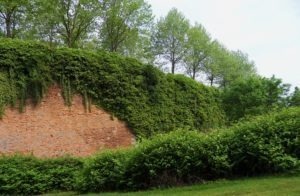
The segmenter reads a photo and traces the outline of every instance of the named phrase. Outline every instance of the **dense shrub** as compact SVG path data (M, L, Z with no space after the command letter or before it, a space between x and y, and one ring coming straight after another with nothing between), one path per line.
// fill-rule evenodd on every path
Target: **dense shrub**
M222 125L224 121L224 116L220 104L219 91L211 87L207 87L184 76L178 75L165 74L151 65L144 65L136 60L101 51L96 53L88 51L65 48L51 49L41 44L7 39L0 39L0 73L6 77L3 81L0 74L0 90L4 87L13 91L12 95L9 100L0 93L0 109L12 102L17 102L22 112L26 98L31 98L34 104L38 104L46 91L48 86L54 83L60 84L63 89L63 96L67 105L70 105L74 93L82 94L84 98L84 104L88 111L91 102L105 109L126 122L138 136L150 136L158 132L166 132L181 128L205 130Z
M126 152L118 153L105 153L94 159L86 166L84 175L86 180L85 183L98 188L86 188L94 191L131 189L136 190L150 188L198 182L219 178L230 177L256 175L288 171L299 167L300 108L290 108L279 113L275 113L258 117L247 122L240 123L230 128L216 131L206 134L184 130L172 132L168 134L158 135L137 145L135 149L130 151L130 156ZM102 185L107 183L106 187Z
M229 157L232 163L232 172L236 175L256 175L260 173L277 172L289 169L295 167L297 157L299 159L300 122L300 108L291 108L291 109L283 111L279 113L273 113L268 115L257 117L252 121L240 123L228 130L223 130L223 132L227 134L227 139L224 135L224 140L228 139L227 144L229 147Z
M78 159L65 157L66 158L62 157L63 158L47 159L41 160L41 162L42 166L38 169L40 169L40 173L48 175L49 177L48 181L50 185L48 190L56 190L69 191L74 190L76 185L77 177L83 168L83 161Z
M12 156L14 157L0 157L0 194L17 195L23 194L27 195L44 193L49 191L58 190L66 191L70 190L74 190L75 179L76 173L82 169L82 162L76 159L71 158L47 159L43 160L32 157Z
M217 141L214 141L204 135L191 131L177 131L167 135L160 135L140 145L130 160L128 161L125 175L128 180L128 187L135 189L143 189L151 187L175 185L189 183L198 182L204 180L213 179L224 176L228 170L229 165L226 153L226 147L222 150Z
M126 163L130 157L132 151L126 150L119 150L117 151L106 151L87 159L85 163L85 166L77 183L78 185L77 189L82 192L99 192L117 190L124 189L125 184L127 179L124 179L124 175Z

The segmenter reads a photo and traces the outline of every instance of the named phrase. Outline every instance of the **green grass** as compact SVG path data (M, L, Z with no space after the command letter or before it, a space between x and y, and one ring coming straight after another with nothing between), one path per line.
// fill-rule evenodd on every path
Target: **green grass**
M126 196L135 196L148 195L152 196L167 195L177 196L204 195L210 195L208 196L217 195L266 195L300 195L300 175L295 176L286 176L266 177L246 179L229 181L227 180L212 182L207 184L197 185L185 187L174 188L162 190L156 190L143 192L129 193L125 193L121 194L121 195ZM104 195L108 196L112 196L119 195L121 193L109 193Z
M159 189L148 191L141 192L121 193L115 193L87 194L90 196L98 195L111 196L144 196L142 195L151 196L163 196L167 195L178 196L193 196L202 195L216 196L249 195L277 196L292 195L300 195L300 174L289 176L276 176L260 177L235 180L221 180L204 184L189 186L166 189L160 190ZM74 193L60 193L59 196L68 195L74 195Z

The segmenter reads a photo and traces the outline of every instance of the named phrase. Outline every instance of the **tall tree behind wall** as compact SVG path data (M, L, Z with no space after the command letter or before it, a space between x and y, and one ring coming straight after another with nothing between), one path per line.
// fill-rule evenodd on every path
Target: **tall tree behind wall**
M289 85L284 83L279 79L274 77L268 78L263 78L259 76L252 76L247 78L240 78L236 80L229 86L224 89L223 94L223 102L225 111L229 120L232 121L238 120L243 117L261 114L269 112L274 109L286 107L287 103L286 102L287 93L289 90Z
M79 46L82 41L86 38L89 33L94 31L94 26L95 21L99 14L100 4L99 0L54 0L50 1L40 0L32 0L31 3L31 11L32 9L30 20L32 28L28 31L32 38L42 40L48 42L51 46L55 43L60 44L65 44L66 46L74 48ZM27 13L28 16L30 13Z
M60 25L59 18L58 8L59 6L58 1L33 0L30 0L30 12L26 12L27 23L27 27L26 31L23 31L22 34L24 39L37 40L45 42L52 46L59 44L63 44L63 42L59 36L58 32L59 28L59 23Z
M161 57L171 64L171 73L175 74L176 66L181 63L184 57L185 51L185 43L187 35L187 32L189 28L189 21L185 18L183 14L178 11L178 10L174 8L170 10L166 17L161 18L156 25L156 28L153 37L153 48L157 57Z
M15 38L23 27L24 24L25 14L28 7L28 0L0 0L0 29L5 37L11 38Z
M117 52L128 56L143 57L146 53L146 46L150 44L150 29L152 25L153 21L153 17L152 13L151 6L143 0L104 0L102 5L102 11L100 25L99 27L100 29L99 35L102 47L107 50L111 52Z
M300 106L300 91L299 87L295 87L294 91L290 97L289 104L291 106Z
M219 42L215 41L214 41L210 44L210 48L208 58L206 59L206 63L204 64L203 71L206 76L206 80L209 82L210 86L212 86L220 81L221 77L220 68L220 64L219 60L218 55L222 55L220 53L219 46Z
M202 25L198 24L194 24L196 25L192 27L188 30L187 35L187 40L185 44L186 51L184 57L184 63L186 68L186 72L191 78L196 79L197 75L204 70L204 67L206 63L209 56L210 48L210 37Z
M213 41L211 45L209 54L207 60L206 64L204 66L204 71L211 86L212 85L217 85L223 88L229 86L235 81L241 79L245 79L252 76L256 75L256 71L254 63L248 59L248 56L240 51L231 51L217 41Z
M57 0L59 5L57 10L58 14L58 18L60 23L58 33L62 38L65 44L69 47L77 47L80 40L86 38L87 34L92 30L90 29L95 21L98 14L98 10L100 6L98 0Z

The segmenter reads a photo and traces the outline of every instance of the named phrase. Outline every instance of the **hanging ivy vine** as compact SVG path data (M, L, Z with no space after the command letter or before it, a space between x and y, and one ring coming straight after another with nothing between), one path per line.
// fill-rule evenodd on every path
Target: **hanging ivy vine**
M62 89L62 95L64 99L65 103L65 105L70 107L72 104L72 97L73 97L71 85L70 79L65 77L64 75L61 75L60 85Z
M39 43L7 39L0 39L0 115L3 115L4 108L10 105L18 106L20 111L24 111L27 101L31 100L33 104L38 105L42 99L50 85L60 84L62 91L62 95L67 106L72 106L72 98L74 94L81 94L83 98L83 104L86 112L90 112L92 103L107 110L114 116L127 122L128 126L139 136L149 136L158 132L165 132L180 128L201 129L208 129L224 123L224 117L217 90L198 83L184 76L164 74L156 68L150 65L144 65L134 59L127 58L101 51L95 52L66 48L52 49Z

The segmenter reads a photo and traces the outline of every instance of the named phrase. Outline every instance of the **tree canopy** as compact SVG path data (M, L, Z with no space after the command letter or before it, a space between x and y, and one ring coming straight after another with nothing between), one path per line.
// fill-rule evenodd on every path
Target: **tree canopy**
M265 78L256 76L245 79L241 79L237 80L227 88L223 91L223 103L228 117L230 121L234 121L246 116L256 115L266 113L272 110L285 107L286 103L287 93L289 89L289 85L283 83L280 79L273 77L269 78Z
M181 63L184 57L185 51L185 43L187 32L189 28L189 22L182 13L180 13L177 9L173 8L174 9L170 10L166 17L161 18L156 25L156 27L153 38L155 54L161 56L171 64L171 73L175 74L176 66L177 64Z
M300 106L300 91L299 87L295 87L294 91L291 96L289 102L290 106Z
M184 56L184 61L187 73L191 78L196 79L197 75L200 72L204 71L205 64L207 64L211 48L211 38L202 25L198 24L197 24L189 29L188 28L187 35L187 40L185 44L186 50Z
M142 36L146 35L151 25L153 18L151 9L149 4L148 4L143 0L115 0L111 1L107 0L104 0L102 8L102 21L100 24L100 37L103 47L109 51L114 52L119 52L123 54L129 53L136 48L137 44Z

